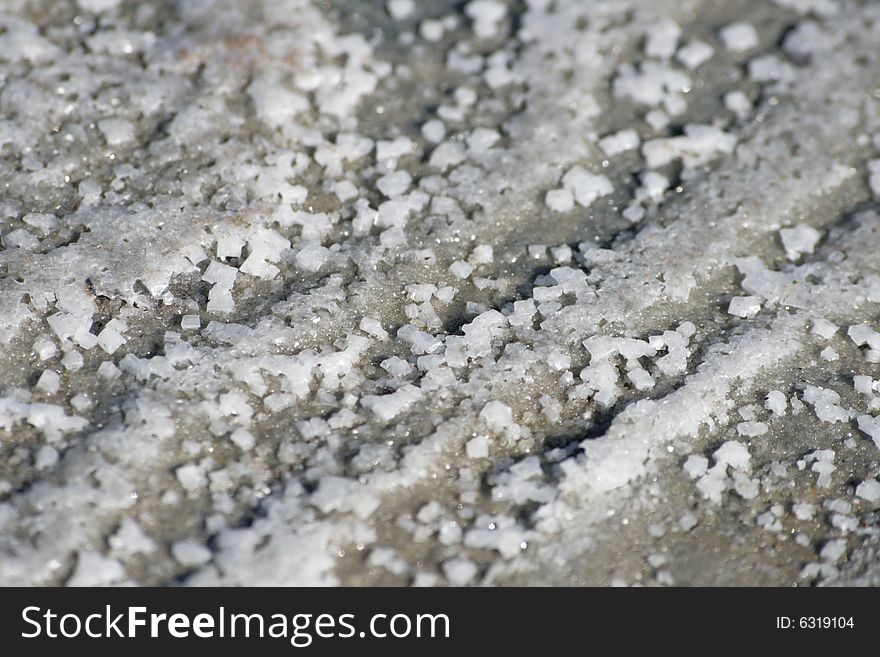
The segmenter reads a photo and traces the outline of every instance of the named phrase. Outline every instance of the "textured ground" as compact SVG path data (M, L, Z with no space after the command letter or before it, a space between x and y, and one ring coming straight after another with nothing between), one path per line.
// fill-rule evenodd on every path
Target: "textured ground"
M253 0L1 0L0 30L0 584L683 584L880 584L880 163L880 3L854 0L431 0Z

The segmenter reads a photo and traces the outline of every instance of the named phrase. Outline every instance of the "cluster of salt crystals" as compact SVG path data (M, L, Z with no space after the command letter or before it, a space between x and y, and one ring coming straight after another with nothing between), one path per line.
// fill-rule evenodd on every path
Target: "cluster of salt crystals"
M711 455L715 464L709 468L709 461L706 457L691 454L684 464L685 471L692 479L697 479L696 487L705 498L716 504L721 504L722 494L729 489L733 489L742 498L748 500L756 498L760 491L759 479L749 477L751 470L751 456L746 445L737 441L726 441Z
M262 338L268 344L279 339L279 352L229 363L228 373L252 394L260 397L266 409L279 408L310 398L314 391L323 404L330 398L325 393L338 392L345 400L345 408L328 421L316 416L296 427L305 442L338 441L337 430L357 425L367 418L389 412L393 422L418 405L398 406L412 391L406 385L425 390L427 374L437 377L437 372L466 367L491 369L500 342L508 337L508 331L533 330L533 323L554 316L574 295L578 307L594 302L596 292L580 271L565 266L537 285L535 298L516 302L509 311L497 312L483 306L461 334L444 339L434 330L425 303L432 303L423 284L442 290L441 276L430 283L422 283L407 289L407 298L420 307L418 316L406 316L413 322L395 333L404 345L403 357L386 358L381 366L393 377L424 377L416 384L400 382L390 394L385 390L367 398L358 387L360 355L367 352L356 345L321 345L313 351L300 352L280 329L262 332L235 325L210 323L203 336L233 348L249 349ZM413 182L395 168L416 149L406 137L376 144L348 133L317 145L315 160L329 176L342 175L358 158L367 157L376 148L378 181L376 188L392 202L406 197L403 202L387 206L379 212L364 209L361 236L368 235L373 227L383 228L382 243L391 251L403 246L409 219L428 205L428 200L407 195ZM361 497L370 498L360 488L347 485L345 478L332 479L322 475L332 468L329 450L310 464L321 480L314 493L302 496L293 491L285 497L285 509L276 514L290 513L283 519L257 523L252 534L223 533L218 542L218 557L227 571L234 571L236 553L243 558L238 564L252 562L253 552L245 546L236 551L236 540L247 544L251 538L271 536L274 542L267 550L304 554L313 546L315 555L320 551L305 539L301 545L293 539L279 545L287 523L299 526L293 519L305 520L314 509L335 519L342 513L368 514L369 503L364 507L354 504ZM277 184L284 201L274 213L281 227L303 230L303 237L293 250L294 262L301 271L312 272L326 271L334 265L334 252L325 245L338 218L305 212L293 215L289 206L305 202L303 193L282 181L295 178L305 155L301 153L295 158L266 159L260 179L258 196L265 202ZM298 90L273 95L272 91L283 91L281 79L270 75L248 89L260 111L261 120L274 130L285 132L292 143L298 138L317 140L316 136L300 130L296 120L318 81L296 80ZM252 433L238 424L247 425L261 402L244 398L226 385L217 402L207 401L200 409L211 422L211 431L225 436L245 452L254 448ZM147 359L128 355L119 361L119 369L107 362L103 372L129 378L170 380L162 358L184 365L191 358L205 357L201 352L187 353L186 341L168 339L165 345L165 356ZM478 436L467 443L467 451L475 454L474 458L486 458L485 453L503 452L505 432L519 425L513 421L514 404L488 401L474 409L481 416L480 432L490 429L491 436ZM494 131L482 132L467 130L463 141L457 138L441 150L431 165L451 177L465 174L468 159L492 150L498 134ZM496 488L500 498L547 502L553 490L545 490L534 462L526 459L516 471L511 466L508 478L498 477ZM228 473L214 469L217 465L206 459L185 466L183 480L195 492L207 489L221 490ZM647 341L648 347L658 352L667 349L676 356L655 365L660 373L682 374L687 368L687 353L683 353L680 336L663 335ZM626 380L639 391L651 389L653 380L648 362L654 356L638 356L628 359L620 353L611 358L615 370L626 359ZM656 27L646 45L646 52L650 57L670 59L675 52L681 31L668 22ZM470 254L461 250L455 269L467 280L474 274L474 283L480 278L479 267L486 262L485 249ZM468 558L454 558L444 563L443 569L457 581L472 582L480 568ZM385 321L384 313L371 311L378 319L357 316L361 330L376 341L389 339L383 323L390 329L397 324ZM564 377L571 365L571 356L563 345L553 345L554 349L538 351L547 355L544 364ZM244 243L240 234L217 240L217 260L223 262L242 255ZM492 3L477 3L471 12L473 22L483 21L482 31L487 35L498 29L503 21L491 19ZM451 126L476 104L473 96L463 91L456 94L456 106L447 108L443 113ZM341 115L349 102L348 96L335 97L333 90L325 89L316 96L329 115ZM204 563L205 555L184 541L177 541L171 549L179 563ZM373 562L391 571L403 572L400 557L392 551L376 550ZM113 580L121 576L118 567L103 568L104 562L96 562L91 569L90 556L82 559L82 572L107 570L114 571L96 578ZM642 176L645 195L659 197L669 184L649 178L649 173ZM272 258L257 258L252 275L272 278ZM507 520L485 518L477 521L476 528L491 532L501 527L508 530ZM366 467L373 458L394 469L396 461L365 449L360 462ZM493 549L513 544L513 539L502 541L477 534L473 541ZM334 188L350 199L358 195L360 186L337 181ZM521 366L529 361L522 351L507 348L505 352L509 362ZM360 75L356 69L347 81L356 81L355 89L371 87L370 75ZM545 394L541 405L547 415L558 414L558 402ZM285 454L292 464L305 446L293 444ZM308 499L306 512L300 518L295 510L301 497ZM624 343L623 351L644 349L642 340L633 340L638 344ZM313 572L326 573L328 568L323 560L316 559ZM274 377L278 377L283 391L267 395L270 386L274 389ZM446 137L439 130L429 129L429 133L440 142ZM777 513L768 510L767 527L773 526ZM553 257L563 262L568 257L563 250L557 250ZM745 407L739 412L744 417L756 413L754 408ZM220 287L213 298L223 302L224 288ZM174 134L183 135L184 121L179 121ZM402 391L401 399L378 401ZM571 204L575 203L575 193L564 188L560 192L568 192ZM459 384L447 379L446 392ZM444 534L451 542L457 533L453 530ZM413 10L404 6L398 13L404 16ZM580 188L589 199L590 184ZM228 289L234 289L243 279L238 277ZM449 28L446 20L441 20L441 32ZM731 455L721 454L715 461L726 460ZM538 338L553 343L546 334ZM514 554L512 549L505 548L505 554ZM347 299L344 293L335 303ZM331 312L329 303L322 311ZM773 407L780 408L776 397ZM733 473L743 474L734 466ZM42 354L49 350L42 344ZM637 361L630 370L630 360ZM271 176L265 171L274 167ZM363 412L358 408L359 395ZM609 248L606 255L615 255Z

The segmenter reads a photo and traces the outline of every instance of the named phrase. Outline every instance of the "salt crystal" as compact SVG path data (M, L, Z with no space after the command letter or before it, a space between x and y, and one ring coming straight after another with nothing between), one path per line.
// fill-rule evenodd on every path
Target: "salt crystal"
M802 521L811 520L814 516L816 511L816 507L814 504L804 503L797 503L793 505L792 509L797 519Z
M880 502L880 481L873 479L867 479L858 485L855 492L858 497L872 503Z
M112 380L120 375L119 369L110 361L104 361L99 366L97 372L100 377L106 380Z
M761 310L761 299L756 296L747 296L745 297L733 297L730 302L728 308L728 313L743 318L750 318L755 316Z
M57 352L57 348L54 342L45 336L41 336L32 344L32 350L38 357L40 361L44 361L54 356Z
M56 449L48 445L44 445L38 449L34 461L34 465L37 470L45 470L53 467L59 462L59 454Z
M449 272L455 276L455 277L463 280L469 277L473 271L473 266L463 261L454 261L449 268Z
M632 129L627 129L609 135L599 140L599 147L609 156L614 156L627 151L637 148L640 144L640 140L637 132Z
M574 206L574 196L566 189L555 189L547 192L545 199L546 205L552 210L556 212L568 212L572 210Z
M392 18L396 20L402 20L407 18L412 15L416 7L414 0L387 0L386 7Z
M691 454L683 465L685 471L692 479L700 477L704 475L708 468L708 459L701 455Z
M256 442L255 438L252 433L243 428L238 428L231 434L230 439L236 446L243 451L248 451L252 449Z
M868 325L864 324L850 326L847 331L847 334L857 346L862 346L867 345L874 350L880 350L880 334Z
M821 238L821 233L811 226L803 224L799 224L793 227L780 230L780 237L787 256L790 260L796 260L804 254L812 254L816 245Z
M830 347L825 347L820 353L820 358L826 361L835 361L839 359L839 355L837 351Z
M204 488L207 484L207 478L201 468L197 464L190 463L177 468L175 474L179 482L184 489L190 492L195 492Z
M383 328L379 320L366 316L360 320L359 328L377 339L383 341L388 339L388 333Z
M569 191L577 202L584 207L588 207L598 198L612 193L614 189L609 179L602 175L592 174L579 165L570 169L562 178L563 187Z
M752 104L747 95L743 91L735 90L725 94L723 99L725 107L732 112L742 117L748 114L752 109Z
M475 35L479 38L486 39L494 38L499 35L501 22L507 15L507 8L506 4L497 0L473 0L465 6L465 13L473 22L473 27Z
M53 395L57 393L60 387L60 377L56 372L47 369L43 371L36 384L35 383L35 388L49 395Z
M837 326L831 322L823 318L819 317L812 320L812 333L821 337L827 340L831 339L835 335L838 330Z
M92 551L80 550L77 554L76 566L70 579L66 581L66 586L77 587L90 587L103 586L123 580L125 576L125 570L122 564L117 560L106 557ZM87 0L91 4L97 3L97 0ZM80 4L84 4L84 0L79 0Z
M444 123L437 119L432 119L423 124L421 131L422 136L428 141L434 143L438 143L442 142L446 134L446 129Z
M98 121L98 127L104 136L109 146L114 147L123 145L134 140L135 136L134 126L129 122L122 119L111 118Z
M693 39L677 51L676 55L676 59L688 68L694 70L710 59L714 54L714 49L708 44L699 40Z
M645 45L645 56L661 59L669 59L675 52L681 32L681 28L674 22L668 19L664 19L650 28L648 33Z
M466 452L469 458L477 459L478 458L487 458L489 454L489 439L485 436L478 436L469 441L466 445Z
M212 559L212 555L211 550L200 543L188 540L174 542L171 547L172 556L183 566L188 568L202 566Z
M512 410L505 404L499 401L491 401L484 405L479 415L489 428L496 432L501 433L509 429L515 424L513 420Z
M845 539L834 539L827 541L821 550L820 556L823 560L834 563L840 559L847 551L847 544Z
M727 441L720 446L713 454L713 459L720 464L725 464L735 469L746 471L750 469L750 461L751 457L746 446L739 442L735 441Z
M744 52L753 48L759 44L759 39L755 28L750 24L742 22L738 22L726 26L720 30L719 34L726 48L734 53Z
M773 390L766 395L765 407L777 416L784 416L786 413L787 403L787 399L785 394L778 390Z
M201 324L199 315L191 314L182 316L180 325L183 330L195 330L200 328Z
M478 572L477 566L469 559L463 557L460 557L443 562L442 566L444 574L452 585L457 586L463 586L471 582Z
M867 165L869 186L875 197L880 199L880 159L870 161Z

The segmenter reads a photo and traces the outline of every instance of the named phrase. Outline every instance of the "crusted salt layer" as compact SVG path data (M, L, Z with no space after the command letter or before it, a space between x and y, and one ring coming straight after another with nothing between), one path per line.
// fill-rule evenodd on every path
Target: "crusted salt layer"
M401 584L718 582L688 566L720 544L759 556L770 534L783 555L758 570L732 557L734 581L752 584L759 571L776 583L870 577L870 541L857 531L876 505L880 417L876 182L880 127L876 110L878 7L863 2L842 13L831 0L742 1L736 23L711 3L646 2L420 3L392 0L358 18L349 2L174 3L153 8L119 0L82 0L48 16L26 1L7 10L0 38L9 71L0 94L3 188L0 224L0 452L0 580L5 584ZM629 566L620 553L645 548Z

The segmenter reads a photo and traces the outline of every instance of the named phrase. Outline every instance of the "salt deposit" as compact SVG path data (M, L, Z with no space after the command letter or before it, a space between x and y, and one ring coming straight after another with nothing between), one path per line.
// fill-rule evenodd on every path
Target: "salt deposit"
M32 585L487 584L748 584L879 583L875 524L880 433L880 268L880 126L877 3L822 0L739 0L732 4L640 0L434 3L285 0L141 3L124 0L65 0L47 14L42 3L25 0L7 6L0 31L3 187L0 226L0 522L17 530L0 533L0 583Z

